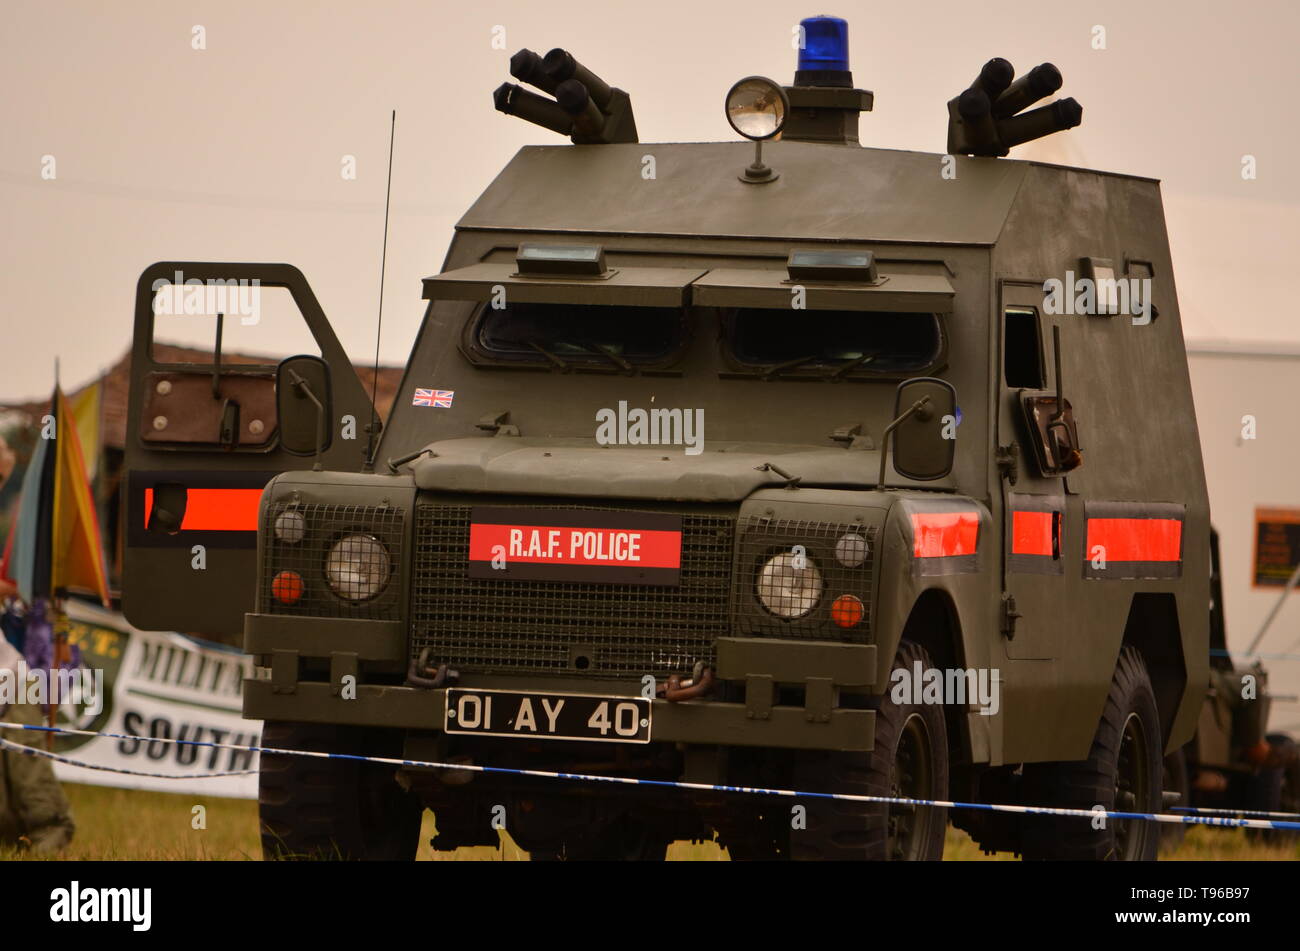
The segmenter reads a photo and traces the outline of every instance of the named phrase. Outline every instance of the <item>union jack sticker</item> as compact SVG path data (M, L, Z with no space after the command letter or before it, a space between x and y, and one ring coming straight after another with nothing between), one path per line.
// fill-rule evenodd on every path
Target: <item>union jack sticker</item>
M416 388L413 395L412 406L418 406L444 408L451 408L453 404L454 391L422 388Z

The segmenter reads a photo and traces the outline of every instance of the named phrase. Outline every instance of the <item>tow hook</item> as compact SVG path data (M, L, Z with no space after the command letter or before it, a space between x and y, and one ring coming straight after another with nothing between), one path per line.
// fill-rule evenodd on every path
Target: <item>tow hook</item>
M460 676L459 671L451 668L446 663L439 665L436 669L430 666L429 661L430 648L424 648L417 659L413 660L408 670L406 685L429 689L439 688L457 683Z
M679 674L671 674L666 682L656 685L656 695L670 702L675 702L695 699L709 695L712 691L715 683L714 668L706 666L701 662L697 662L690 678L683 680Z

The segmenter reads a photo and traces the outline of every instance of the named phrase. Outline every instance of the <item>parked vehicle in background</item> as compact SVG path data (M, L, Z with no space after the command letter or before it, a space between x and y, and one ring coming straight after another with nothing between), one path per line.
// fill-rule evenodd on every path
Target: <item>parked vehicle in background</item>
M1248 667L1237 667L1227 649L1225 619L1219 563L1218 534L1212 531L1211 554L1210 655L1209 683L1195 734L1188 744L1169 753L1165 760L1166 788L1179 794L1178 805L1209 809L1300 813L1300 757L1295 739L1287 734L1266 732L1271 710L1267 671L1258 659ZM1162 848L1169 850L1181 843L1185 827L1168 825L1163 828ZM1249 836L1273 839L1294 839L1294 833L1284 830L1246 830Z

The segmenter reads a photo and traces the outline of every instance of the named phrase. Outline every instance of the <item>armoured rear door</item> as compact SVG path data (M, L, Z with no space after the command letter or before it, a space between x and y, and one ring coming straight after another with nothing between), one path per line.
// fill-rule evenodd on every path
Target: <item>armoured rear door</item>
M162 262L147 268L137 284L122 505L122 604L129 621L141 629L182 631L235 640L243 628L243 614L254 609L256 544L260 495L268 480L282 471L312 467L319 460L325 468L356 472L362 465L372 404L302 273L290 265ZM292 374L294 398L306 401L282 422L276 370L282 358L299 355L319 358L298 364L303 373Z

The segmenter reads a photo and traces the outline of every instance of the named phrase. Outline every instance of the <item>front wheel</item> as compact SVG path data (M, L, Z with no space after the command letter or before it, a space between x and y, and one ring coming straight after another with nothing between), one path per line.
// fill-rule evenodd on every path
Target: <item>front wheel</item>
M942 706L920 702L899 704L886 694L878 701L872 752L830 752L800 755L794 771L797 788L803 791L843 793L906 799L946 799L948 791L948 745ZM805 829L796 823L789 836L792 860L888 860L932 861L942 859L948 810L937 807L806 798ZM928 654L920 645L903 640L892 667L912 673L918 663L923 670L933 667Z
M418 798L398 785L393 767L353 760L262 754L259 771L259 813L264 859L414 860L417 849L423 808ZM389 731L372 731L332 725L267 721L263 731L263 745L272 748L392 757L400 755L400 736Z

